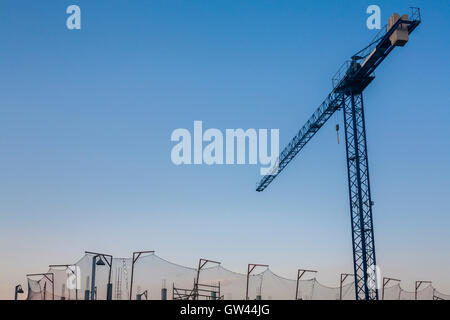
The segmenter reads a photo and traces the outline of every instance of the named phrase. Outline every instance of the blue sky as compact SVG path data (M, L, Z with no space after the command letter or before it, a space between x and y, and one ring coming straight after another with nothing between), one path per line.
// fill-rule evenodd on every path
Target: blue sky
M267 263L280 275L294 277L297 267L319 269L319 281L337 286L339 273L352 271L351 239L344 143L337 145L334 117L266 191L257 194L254 187L259 178L259 166L174 166L170 160L172 130L180 127L192 130L193 120L202 120L205 128L280 128L280 147L284 147L331 90L331 78L344 61L368 43L377 31L366 29L366 8L373 3L381 7L383 25L392 12L408 13L411 5L422 7L423 22L404 48L396 48L376 72L376 79L365 92L365 103L377 257L384 275L402 279L405 287L411 289L414 279L432 280L437 288L450 294L450 250L449 215L450 175L449 44L448 1L95 1L52 1L38 2L3 0L0 4L0 66L0 242L1 258L0 297L9 298L14 284L25 281L25 273L45 271L49 263L74 263L86 249L128 257L134 250L155 250L164 258L193 267L201 256L221 261L227 267L244 273L247 263ZM82 30L66 30L66 7L72 3L82 7ZM343 126L341 114L336 120Z

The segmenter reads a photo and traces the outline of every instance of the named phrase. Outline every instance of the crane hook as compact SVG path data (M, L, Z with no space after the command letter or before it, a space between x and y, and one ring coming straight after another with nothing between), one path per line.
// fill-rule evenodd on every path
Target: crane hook
M337 143L339 144L340 141L339 136L339 124L336 124L336 128L337 138Z

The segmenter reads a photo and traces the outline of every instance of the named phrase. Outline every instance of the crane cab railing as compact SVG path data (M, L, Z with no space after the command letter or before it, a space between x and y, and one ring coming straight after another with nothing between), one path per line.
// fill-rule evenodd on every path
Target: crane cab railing
M370 44L353 55L350 60L344 62L332 78L333 93L344 92L359 82L359 84L354 90L361 91L373 80L375 76L374 72L377 67L392 50L396 46L402 46L408 41L407 37L421 23L421 17L420 8L411 7L411 14L409 18L405 15L401 17L395 14L391 16L390 23L381 28ZM403 30L407 38L399 40L396 35Z

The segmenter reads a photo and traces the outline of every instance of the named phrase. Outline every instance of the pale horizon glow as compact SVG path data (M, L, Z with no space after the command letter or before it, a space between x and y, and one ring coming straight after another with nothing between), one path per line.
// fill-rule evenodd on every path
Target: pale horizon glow
M340 273L353 273L352 253L342 113L332 117L301 153L263 193L254 191L260 176L260 165L173 165L171 133L178 128L190 128L195 120L202 120L206 128L278 128L281 151L329 93L332 76L347 58L368 44L378 31L366 28L368 2L316 1L164 1L44 1L3 0L0 4L0 37L2 41L0 86L0 299L13 299L14 286L20 283L27 291L26 274L46 272L49 264L70 264L80 259L85 251L105 252L119 257L131 257L132 251L155 250L158 255L177 264L195 267L200 257L218 260L228 269L245 273L248 263L264 263L281 276L295 278L297 268L318 269L317 279L325 285L338 286ZM450 155L449 44L448 1L378 1L383 25L392 12L409 13L410 5L421 6L423 21L404 48L396 48L376 72L376 78L364 92L377 259L382 275L401 279L403 288L413 292L414 280L430 280L440 292L450 294L450 231L450 201ZM66 29L66 8L73 3L81 7L81 30ZM341 124L340 145L336 140L335 123Z

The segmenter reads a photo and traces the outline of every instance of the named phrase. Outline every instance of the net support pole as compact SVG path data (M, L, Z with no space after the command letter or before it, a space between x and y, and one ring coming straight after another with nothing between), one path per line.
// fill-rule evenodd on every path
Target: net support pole
M340 289L339 300L342 300L342 294L343 284L348 277L350 276L354 276L353 274L343 273L340 276Z
M15 291L14 300L18 300L18 295L24 293L24 292L21 285L19 284L15 286Z
M134 278L134 266L136 262L142 254L148 254L146 253L152 254L156 252L154 251L139 251L137 252L133 252L132 259L132 269L131 274L130 289L130 293L129 300L132 300L132 293Z
M426 283L430 284L433 282L429 281L419 280L420 281L415 281L415 300L417 300L418 294L418 289L419 289L421 285Z
M75 297L77 301L78 299L78 289L79 291L78 284L78 275L77 266L74 264L56 264L52 265L49 265L49 268L65 267L66 269L66 274L68 269L75 277ZM70 301L70 290L68 287L69 299Z
M91 278L91 300L95 300L96 299L95 294L95 285L96 267L96 261L98 256L94 256L92 259L92 263Z
M89 254L94 255L92 264L91 285L91 301L92 299L93 301L97 294L95 288L95 277L97 261L97 258L100 258L101 262L103 260L105 261L109 268L108 281L107 286L106 299L108 300L112 300L112 287L111 278L112 268L113 256L108 254L85 251L85 254Z
M249 300L249 294L248 296L249 286L249 279L250 275L256 267L269 267L269 265L259 264L248 264L247 276L246 287L246 300Z
M35 274L27 274L27 277L34 276L42 276L48 280L52 285L52 299L53 301L55 296L54 293L54 273L39 273ZM45 291L46 289L45 287L44 294L45 296ZM43 285L46 286L46 283ZM45 301L45 298L44 299Z
M302 278L305 273L309 272L313 273L317 273L318 272L314 270L302 269L298 269L297 275L296 288L295 300L298 300L298 296L299 282L301 278Z
M385 290L386 285L391 281L401 282L400 281L402 280L392 278L384 277L383 278L382 295L382 300L384 300Z
M194 285L194 300L198 300L198 288L200 272L205 266L206 264L211 263L220 265L222 263L217 261L206 259L201 258L199 261L196 277L196 279Z

